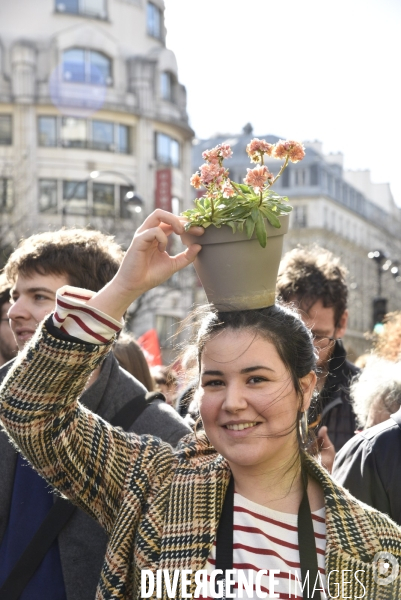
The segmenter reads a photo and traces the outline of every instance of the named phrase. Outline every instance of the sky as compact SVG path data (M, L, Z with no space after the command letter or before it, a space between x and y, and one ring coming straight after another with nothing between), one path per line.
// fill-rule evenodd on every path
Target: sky
M165 0L166 11L167 45L176 55L180 82L187 87L189 121L197 137L206 138L218 133L236 134L249 122L253 125L255 135L273 134L286 139L323 141L323 153L343 152L345 169L370 169L373 182L389 182L396 202L401 206L401 124L399 112L401 105L400 61L401 0L248 0Z

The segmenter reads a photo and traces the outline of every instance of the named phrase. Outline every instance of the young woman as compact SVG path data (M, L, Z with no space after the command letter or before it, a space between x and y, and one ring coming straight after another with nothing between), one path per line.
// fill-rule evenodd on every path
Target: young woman
M183 233L183 221L167 212L155 211L138 230L115 279L96 295L68 286L59 290L55 313L45 322L2 387L0 415L3 423L24 454L53 486L86 510L101 523L111 537L96 598L105 599L221 597L216 592L224 590L224 597L325 598L325 590L336 598L399 598L401 594L397 566L401 556L401 531L390 519L360 504L333 482L325 470L304 452L304 415L310 403L316 378L314 354L310 334L295 313L279 307L233 313L207 313L199 328L197 343L200 369L197 395L205 431L185 438L176 451L152 436L137 437L116 429L81 407L77 401L90 374L107 354L125 311L134 299L191 262L201 248L196 244L174 258L165 253L169 233ZM218 569L226 573L224 585L215 578ZM296 579L304 581L303 592Z

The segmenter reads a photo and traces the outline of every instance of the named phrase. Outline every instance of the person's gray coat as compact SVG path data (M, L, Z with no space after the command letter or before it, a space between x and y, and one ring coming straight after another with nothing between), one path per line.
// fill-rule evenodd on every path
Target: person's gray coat
M77 509L58 537L60 555L66 592L68 600L93 600L103 561L107 543L107 536L101 527L85 513ZM81 402L107 420L111 420L124 405L136 396L146 391L143 385L119 366L113 354L109 354L105 360L98 378L82 395ZM128 430L140 435L145 433L157 436L175 446L182 437L191 432L190 428L178 414L162 400L155 400L147 407ZM0 543L6 530L12 495L17 452L10 443L4 431L0 431ZM5 376L13 361L0 368L0 383Z

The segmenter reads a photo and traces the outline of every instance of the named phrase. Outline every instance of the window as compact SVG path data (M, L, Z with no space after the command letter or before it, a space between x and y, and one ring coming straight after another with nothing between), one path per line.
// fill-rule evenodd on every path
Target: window
M130 142L131 134L130 127L125 125L105 121L84 119L71 117L64 117L60 118L43 116L38 118L38 140L39 146L50 147L55 147L60 145L67 148L86 148L103 151L117 152L126 154L130 153L131 144Z
M39 139L39 146L52 147L57 146L57 121L56 117L39 117L38 121Z
M102 150L115 151L114 134L114 124L110 122L102 121L92 121L92 148L98 150Z
M53 214L57 213L57 180L51 179L40 179L39 182L39 211L43 213Z
M115 212L114 207L114 184L93 183L93 215L98 216L114 216Z
M63 80L75 83L85 83L97 85L112 85L112 77L111 60L103 54L97 51L80 48L73 48L63 52L62 66Z
M161 39L161 27L162 21L161 10L157 6L150 2L148 2L147 7L147 33L153 37L158 38L156 39Z
M292 224L294 228L306 228L307 226L307 207L305 206L296 206L295 208L294 206L292 213L293 215Z
M328 193L331 195L333 192L333 179L331 175L327 175L327 185Z
M286 168L283 173L281 177L281 185L283 188L287 188L290 187L290 172L289 168Z
M63 117L61 123L61 141L63 146L77 148L86 148L87 144L87 123L85 119L79 119L71 117Z
M11 115L0 115L0 145L12 145L12 119Z
M56 12L63 12L73 14L78 14L91 17L100 18L106 18L107 14L106 7L106 0L56 0Z
M295 172L295 185L298 186L305 186L306 184L306 180L307 174L306 169L296 169Z
M180 146L178 141L165 134L161 133L156 133L155 153L155 157L158 162L162 164L169 165L176 167L180 167Z
M310 166L310 185L313 186L317 186L318 184L318 165L316 164Z
M130 153L130 131L128 126L122 125L118 125L117 128L118 128L117 137L118 137L117 142L117 152L126 154Z
M11 212L13 208L13 181L10 179L0 178L0 212Z
M87 215L87 183L78 181L63 181L63 196L64 206L63 210L66 214Z
M161 98L167 101L173 102L173 91L174 79L172 73L165 71L167 72L162 72L160 78Z
M132 192L132 188L128 186L121 185L119 188L120 210L120 218L127 219L132 217L134 212L126 198L127 193Z
M179 324L179 320L175 317L167 315L156 315L156 329L158 334L159 342L161 347L173 347L174 337L178 329Z

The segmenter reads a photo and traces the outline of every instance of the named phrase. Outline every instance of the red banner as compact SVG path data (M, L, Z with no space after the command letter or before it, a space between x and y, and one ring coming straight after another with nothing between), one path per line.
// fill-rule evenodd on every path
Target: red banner
M137 339L137 341L143 351L149 366L153 366L162 365L162 360L160 347L157 333L155 329L150 329Z
M155 208L159 208L172 213L172 174L171 169L161 169L156 171L156 185L155 204Z

